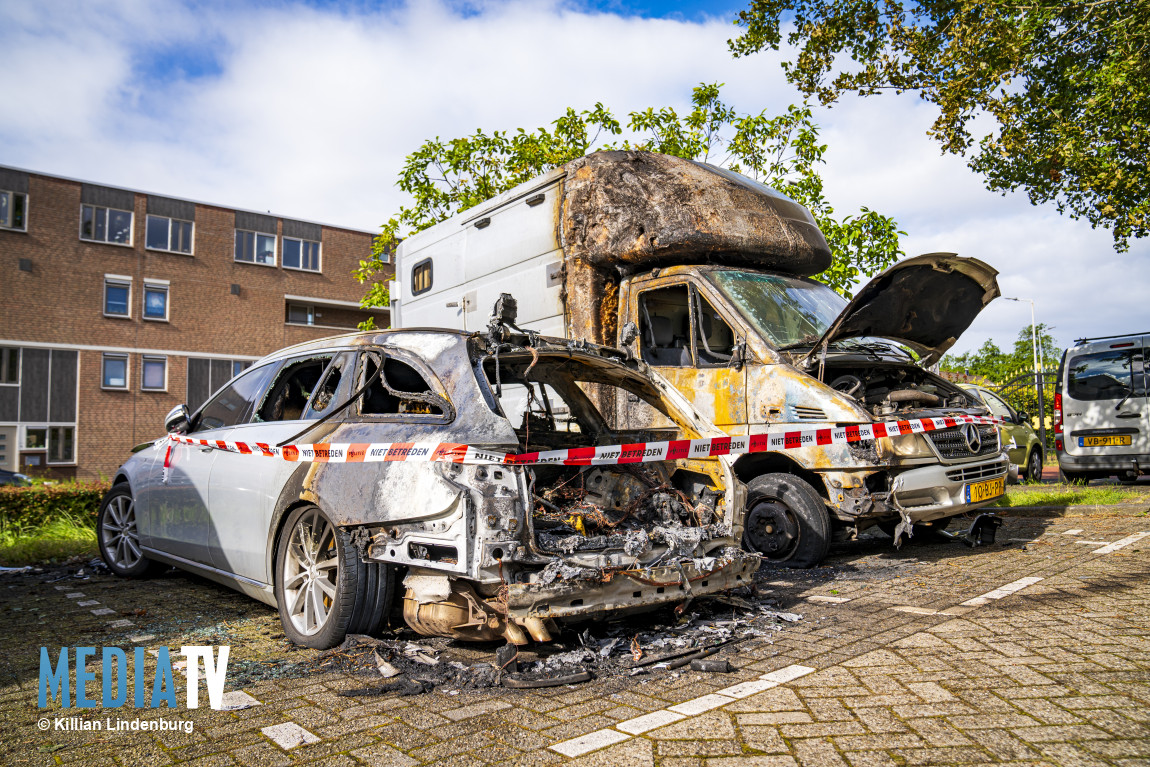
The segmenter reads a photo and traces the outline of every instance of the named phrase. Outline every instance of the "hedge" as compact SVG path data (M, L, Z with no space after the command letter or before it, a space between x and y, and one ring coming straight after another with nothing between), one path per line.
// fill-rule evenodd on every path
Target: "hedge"
M101 500L110 487L110 483L105 481L71 482L50 485L37 485L25 487L0 486L0 523L21 528L36 527L55 518L70 517L78 522L85 523L94 528Z

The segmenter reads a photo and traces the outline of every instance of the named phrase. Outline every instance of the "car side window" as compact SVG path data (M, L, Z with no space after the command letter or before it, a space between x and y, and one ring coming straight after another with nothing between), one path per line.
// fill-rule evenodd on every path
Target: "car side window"
M344 402L349 393L349 387L352 377L351 373L354 363L355 355L349 351L337 356L331 363L314 393L304 416L305 420L319 418L330 412Z
M640 323L640 357L650 365L660 367L692 367L691 346L690 292L686 284L648 291L639 295Z
M734 335L730 327L708 301L699 294L697 290L692 290L695 300L695 339L696 352L700 366L727 366L732 359L734 344Z
M365 415L403 415L444 416L449 413L450 407L444 398L435 391L424 374L408 363L391 355L378 352L370 352L362 355L361 373L359 386L370 385L360 400L360 414ZM383 371L377 375L381 359Z
M196 432L224 428L247 422L255 404L263 394L279 363L272 363L255 368L248 369L201 408L192 430Z
M313 393L316 389L325 370L334 355L327 354L313 356L301 359L290 360L284 364L258 410L254 419L258 422L267 422L301 420Z

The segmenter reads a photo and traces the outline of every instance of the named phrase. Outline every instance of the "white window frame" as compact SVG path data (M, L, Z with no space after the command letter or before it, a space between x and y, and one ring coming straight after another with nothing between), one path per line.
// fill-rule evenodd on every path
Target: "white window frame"
M195 245L195 222L177 218L152 214L146 214L145 227L144 231L145 237L145 249L150 251L170 253L178 255L185 255L190 256L194 255ZM168 247L164 248L155 247L148 245L148 235L147 237L149 219L165 219L168 223ZM171 245L173 228L171 224L175 223L190 224L191 228L189 247L188 251L173 249Z
M0 371L7 367L3 362L3 351L15 352L17 359L16 380L11 382L0 381L0 386L19 386L21 380L23 356L21 352L21 347L13 346L2 346L0 349Z
M0 220L0 229L19 232L27 232L29 213L29 198L27 194L5 190L0 190L0 195L5 195L9 197L8 207L9 215L9 220ZM24 218L23 225L19 227L12 225L10 221L12 212L15 206L14 199L17 197L23 197Z
M168 389L168 374L169 368L167 356L157 355L142 355L140 365L140 390L150 392L166 392ZM161 388L149 387L145 386L145 378L144 371L145 365L150 362L159 362L163 364L164 368L164 380Z
M45 456L45 465L52 466L61 466L74 465L77 463L76 456L78 449L75 424L49 424L47 427L47 432ZM56 461L52 460L53 429L72 429L72 455L68 460L62 461Z
M141 318L146 321L157 322L169 322L170 314L170 281L165 280L145 278L143 282L141 314ZM147 315L147 297L149 290L156 292L162 291L165 295L164 310L164 317L151 317Z
M79 222L79 237L81 241L129 248L133 247L134 239L134 211L104 206L82 204ZM95 211L103 211L105 220L104 227L106 236L108 232L108 211L114 211L128 214L130 219L128 230L129 236L128 242L124 243L112 241L107 239L102 240L84 236L83 228L83 208L91 208Z
M237 263L269 267L276 268L279 262L279 246L278 239L275 234L250 230L235 228L235 239L233 243L233 261ZM253 260L250 261L238 258L236 247L238 244L238 239L240 234L249 234L253 235ZM258 238L262 236L270 238L272 242L272 259L270 263L254 260L256 256L256 248L258 245Z
M101 389L108 391L128 391L130 388L130 355L118 353L103 353L101 359ZM123 386L112 386L106 385L106 362L111 359L124 360L125 382Z
M102 298L102 313L104 317L119 319L132 319L131 308L132 304L133 282L133 277L124 275L104 274L104 288ZM122 314L108 313L107 289L109 285L114 285L118 287L127 287L128 293L126 304L126 313Z
M302 263L304 244L314 244L317 248L317 269L310 269L300 266L296 267L288 266L284 260L284 254L286 254L286 247L281 247L281 252L280 257L282 268L289 270L299 271L311 273L322 273L323 259L323 253L322 242L296 237L282 237L284 243L291 241L300 243L301 264Z
M28 452L47 451L48 435L48 424L38 422L34 423L25 424L19 429L18 438L18 442L19 448L17 452ZM27 443L28 437L28 430L44 430L45 434L44 447L28 447Z

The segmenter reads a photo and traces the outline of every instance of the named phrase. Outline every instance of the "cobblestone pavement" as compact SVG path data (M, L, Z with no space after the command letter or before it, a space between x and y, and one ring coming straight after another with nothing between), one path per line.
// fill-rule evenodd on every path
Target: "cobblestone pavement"
M895 551L885 541L865 540L836 551L829 566L809 571L764 570L758 584L781 608L804 615L771 639L750 641L725 654L738 669L732 674L658 672L543 690L450 691L407 697L346 698L335 691L364 685L362 678L329 674L257 681L241 687L255 705L235 711L190 710L180 709L84 709L84 719L182 719L194 722L194 733L40 730L36 706L39 648L84 645L144 646L231 643L234 652L230 675L274 658L315 657L311 650L292 650L284 643L274 612L210 583L178 573L147 582L125 582L106 577L50 582L62 573L0 577L0 611L5 633L0 669L0 764L263 764L472 765L495 764L837 766L993 763L1071 765L1150 765L1150 517L1145 509L1128 509L1120 514L1008 519L991 548L917 544Z

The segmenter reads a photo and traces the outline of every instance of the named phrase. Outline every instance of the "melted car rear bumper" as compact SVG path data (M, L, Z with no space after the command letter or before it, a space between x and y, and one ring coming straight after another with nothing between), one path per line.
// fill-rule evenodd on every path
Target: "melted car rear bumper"
M509 585L507 604L509 615L517 619L537 618L585 619L643 611L669 603L675 603L748 585L761 562L760 556L729 547L720 556L684 560L665 566L610 572L595 580L557 580L548 584L534 583Z

